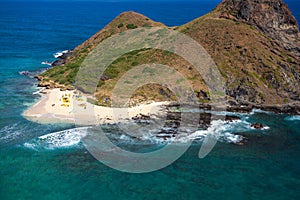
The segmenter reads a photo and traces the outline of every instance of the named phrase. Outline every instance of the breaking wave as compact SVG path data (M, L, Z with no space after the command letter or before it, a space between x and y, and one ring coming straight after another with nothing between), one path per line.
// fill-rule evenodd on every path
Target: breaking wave
M41 136L29 142L24 143L24 147L30 148L36 150L43 149L47 149L66 148L73 146L78 145L83 137L86 136L88 127L83 127L81 128L77 128L56 132Z
M117 141L117 143L126 144L165 144L171 142L177 144L184 143L188 142L192 140L201 141L210 134L217 137L220 142L229 143L239 143L246 139L242 136L234 133L246 132L246 131L252 130L251 124L245 121L239 120L231 122L228 122L220 120L212 121L211 125L208 129L204 130L199 130L195 132L191 133L186 133L186 135L180 135L180 137L176 137L176 135L164 134L156 134L159 132L153 130L149 133L145 133L142 137L138 138L134 138L121 132L110 131L108 137L112 140ZM42 136L28 142L24 143L24 147L30 148L36 150L43 149L47 149L49 150L59 148L67 148L76 146L78 147L82 147L81 140L87 135L89 127L82 127L80 128L75 128L62 131L56 132Z
M65 50L63 51L59 51L52 55L56 58L59 58L65 54L69 52L69 50Z
M211 122L211 126L206 130L199 130L190 135L187 139L193 140L203 140L206 136L210 135L214 136L219 140L217 141L228 143L238 143L242 142L243 139L244 141L244 137L234 133L238 133L245 132L251 130L251 124L245 121L240 120L232 121L234 122L229 122L221 120L216 120ZM186 140L186 139L183 139L183 141Z
M52 66L52 63L47 61L43 61L43 62L40 63L44 65Z

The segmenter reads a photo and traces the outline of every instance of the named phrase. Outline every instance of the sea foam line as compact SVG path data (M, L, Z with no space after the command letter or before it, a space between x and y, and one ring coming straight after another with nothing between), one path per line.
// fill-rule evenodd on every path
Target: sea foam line
M216 137L220 142L229 143L241 143L244 137L234 133L248 132L246 131L252 130L251 125L249 122L242 120L238 120L230 122L221 120L213 120L209 128L205 130L200 130L178 137L168 137L167 140L163 137L157 137L160 136L152 132L146 133L137 141L132 138L127 136L123 134L119 135L114 133L110 133L113 138L120 142L126 142L129 144L148 141L153 144L164 143L185 143L194 140L202 141L206 137L209 135L217 136ZM56 132L41 136L35 139L28 142L24 143L24 147L25 147L37 150L42 149L47 149L66 148L78 145L80 144L82 139L87 135L89 127L82 127L80 128L75 128L62 131Z

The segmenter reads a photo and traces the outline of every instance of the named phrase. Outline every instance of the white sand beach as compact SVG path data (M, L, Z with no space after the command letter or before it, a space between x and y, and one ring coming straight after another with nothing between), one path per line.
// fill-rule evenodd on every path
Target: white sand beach
M39 123L75 123L79 125L95 125L99 124L124 122L129 120L136 116L141 115L162 115L164 112L163 105L165 105L169 102L154 102L149 104L145 104L134 107L126 108L113 108L100 106L96 106L92 104L87 102L87 96L81 94L77 91L62 91L57 88L55 89L45 89L40 93L41 99L27 110L23 114L24 117L32 121Z

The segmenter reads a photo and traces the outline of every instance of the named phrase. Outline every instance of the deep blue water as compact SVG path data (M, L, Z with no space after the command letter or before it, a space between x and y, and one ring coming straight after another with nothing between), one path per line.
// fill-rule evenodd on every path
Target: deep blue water
M285 115L278 115L263 113L254 113L243 119L245 123L260 122L271 128L263 131L246 130L244 134L250 139L246 146L240 146L219 142L209 156L201 160L196 157L200 146L194 145L177 161L168 167L159 171L147 174L128 174L119 172L109 168L97 161L81 146L77 145L66 148L54 148L48 149L40 146L36 149L29 148L36 144L35 137L75 127L67 124L41 125L28 121L21 116L22 112L37 100L38 96L32 94L35 90L36 83L34 79L20 75L20 71L45 69L41 62L54 60L52 54L58 51L73 48L102 28L115 17L123 11L133 10L170 26L181 25L212 10L221 1L213 0L184 2L161 1L129 2L65 2L61 1L31 2L6 2L0 1L0 160L0 199L171 199L300 199L300 161L299 157L300 149L300 121ZM300 4L298 0L286 0L296 17L300 22ZM238 130L227 130L233 133Z

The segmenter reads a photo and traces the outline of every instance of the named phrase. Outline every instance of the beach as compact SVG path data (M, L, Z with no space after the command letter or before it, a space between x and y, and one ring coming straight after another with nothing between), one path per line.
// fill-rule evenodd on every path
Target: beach
M53 89L46 89L39 92L41 96L40 100L23 113L23 116L31 121L39 123L75 123L79 125L115 124L116 123L130 121L134 117L144 115L149 116L156 115L163 115L164 111L163 106L167 104L167 102L154 102L152 103L139 105L134 107L126 108L114 108L101 106L97 106L92 104L87 101L88 97L87 95L84 95L79 92L74 90L66 91L62 91L58 88Z

